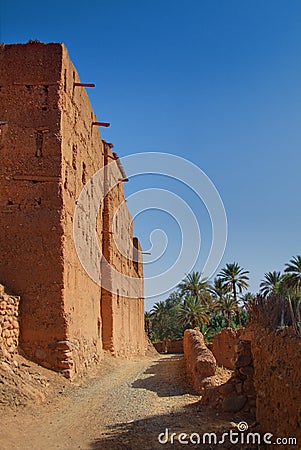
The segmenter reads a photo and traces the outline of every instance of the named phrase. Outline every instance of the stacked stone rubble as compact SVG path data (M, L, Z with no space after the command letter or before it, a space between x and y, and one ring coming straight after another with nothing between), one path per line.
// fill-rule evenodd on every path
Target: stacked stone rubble
M11 358L16 352L18 347L19 331L19 324L18 320L19 310L19 297L9 295L5 292L4 287L0 284L0 358Z
M255 416L256 412L256 392L254 386L254 369L251 348L251 342L240 340L235 347L234 368L234 375L229 381L229 382L219 387L220 392L223 396L223 409L226 411L236 412L240 410L248 411Z

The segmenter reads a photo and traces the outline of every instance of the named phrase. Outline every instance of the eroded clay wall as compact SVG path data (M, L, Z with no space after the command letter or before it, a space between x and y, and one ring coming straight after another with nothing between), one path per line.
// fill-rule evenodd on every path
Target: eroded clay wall
M164 341L157 342L153 344L156 350L161 353L180 354L184 353L183 343L183 339L177 339L173 340L167 339L162 340Z
M61 371L69 378L80 373L101 359L103 345L117 355L130 355L145 352L142 266L139 242L133 238L132 219L126 207L121 212L116 234L127 249L127 256L122 256L112 239L112 225L113 215L123 199L123 174L109 145L101 139L96 119L84 87L77 85L81 81L62 44L31 43L24 45L9 45L0 47L0 148L1 154L0 177L1 182L0 205L1 232L0 237L1 258L0 281L22 297L20 308L20 345L27 355L46 367ZM73 240L74 212L81 192L94 174L110 161L115 162L120 180L112 191L98 203L99 210L95 224L91 223L83 245L93 254L90 237L95 230L99 248L110 264L127 276L125 280L117 278L112 289L104 290L88 276L77 256ZM100 186L88 185L92 210L97 201L94 190L104 189L105 178ZM96 267L100 276L108 276L99 260ZM82 230L90 211L85 218L79 219L78 230ZM133 290L133 277L139 281ZM135 254L139 254L137 260L133 261Z
M297 446L291 446L299 449L301 440L301 414L300 403L301 381L300 375L301 371L301 340L290 327L277 330L268 330L256 324L248 325L242 332L238 343L235 347L235 369L232 377L219 389L222 399L223 410L235 412L242 410L255 416L262 433L272 433L275 438L298 438Z
M224 328L220 333L215 334L213 342L212 351L218 365L229 369L234 370L235 366L235 348L239 341L239 337L241 334L243 329Z
M143 288L143 273L141 249L138 239L133 236L133 229L132 218L124 201L124 187L123 183L124 175L117 164L112 166L117 155L111 153L107 143L105 146L105 160L109 168L108 179L114 178L114 187L107 195L104 204L103 243L104 255L111 268L117 272L110 274L110 283L104 285L102 292L103 343L106 350L110 350L114 355L127 357L145 353L144 311ZM120 278L118 273L126 275Z
M256 408L256 418L260 425L261 431L268 433L273 433L275 437L294 437L298 439L296 448L300 448L301 438L301 412L300 403L301 381L301 339L296 335L292 329L287 328L276 331L269 331L262 328L253 332L251 345L254 363L254 382L257 395Z
M62 74L64 82L61 91L60 105L62 112L62 137L63 159L62 169L64 210L64 234L65 286L64 294L66 313L68 317L68 332L74 355L70 364L89 365L99 358L101 351L101 341L105 350L110 350L115 356L130 356L136 354L145 354L143 289L143 274L141 260L134 262L133 228L132 219L124 201L123 180L125 176L117 163L118 156L112 152L112 146L101 139L98 126L93 123L105 118L95 116L84 88L75 84L80 82L77 72L68 57L67 51L64 49ZM111 276L100 266L103 289L88 277L77 256L74 245L70 245L73 234L73 222L76 203L81 192L94 174L102 169L100 177L104 190L113 179L115 187L107 193L103 193L98 212L96 227L99 247L108 264L118 272L127 276L111 284L107 278ZM139 288L134 298L129 297L132 290L132 277L140 279ZM93 186L88 188L91 202L96 201L95 189L100 186ZM90 236L86 236L88 241L87 245L92 251ZM115 170L103 168L111 164ZM97 261L97 255L91 255L92 260ZM91 223L90 235L95 231ZM119 208L119 214L114 215ZM138 241L136 245L141 250Z
M29 357L48 367L58 368L56 354L49 345L57 340L64 340L66 336L66 321L63 304L63 257L61 244L63 233L61 222L62 200L60 180L61 170L61 114L58 107L59 89L61 80L62 48L60 44L29 44L25 45L1 45L0 50L0 169L0 247L1 251L0 266L0 281L22 298L20 305L20 345Z
M19 302L20 298L6 293L4 287L0 284L0 358L3 357L9 359L16 353L18 348L19 330L19 323L18 319L19 315Z
M76 204L82 190L93 175L104 167L103 145L98 127L93 125L96 120L85 88L74 83L80 83L78 74L68 56L67 50L63 47L63 55L59 104L61 115L61 130L62 160L61 175L62 179L63 213L62 221L63 227L64 290L63 294L65 313L67 321L67 338L64 344L65 356L62 363L63 369L70 373L78 373L94 364L101 358L102 350L101 295L101 287L88 276L77 255L73 237L73 223ZM96 225L98 232L100 250L102 245L102 206L100 202ZM85 238L84 246L90 247L90 239L95 231L91 222L88 234ZM90 221L89 211L84 220ZM79 226L79 231L85 227L82 222ZM92 202L94 201L92 189Z
M197 329L190 329L184 331L184 338L183 342L184 346L184 354L187 378L196 390L198 392L202 392L202 382L204 378L215 375L217 366L216 361L211 351L206 346L202 333Z

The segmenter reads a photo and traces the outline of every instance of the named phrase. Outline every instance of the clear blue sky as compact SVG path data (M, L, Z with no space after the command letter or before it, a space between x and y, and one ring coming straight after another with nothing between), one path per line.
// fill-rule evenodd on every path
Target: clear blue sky
M224 202L228 219L228 243L221 265L235 261L250 271L251 289L254 293L265 271L281 270L292 256L301 253L300 237L301 223L300 193L301 143L301 0L193 0L182 1L174 0L138 0L83 2L39 1L29 0L25 2L2 0L1 19L1 41L8 43L26 42L29 38L47 42L59 41L65 43L82 80L96 83L97 88L88 92L99 119L112 122L112 127L103 133L105 138L113 142L117 151L121 156L144 151L166 152L185 157L199 166L214 182ZM147 228L157 228L160 215L152 212L144 219L137 217L136 234L140 236L144 247L148 246ZM153 180L138 179L129 183L128 193L157 182ZM206 232L202 239L206 248ZM195 268L201 270L201 264Z

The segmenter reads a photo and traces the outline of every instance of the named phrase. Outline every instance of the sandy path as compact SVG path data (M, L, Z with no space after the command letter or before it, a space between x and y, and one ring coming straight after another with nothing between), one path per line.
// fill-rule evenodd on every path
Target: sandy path
M221 417L215 413L202 410L198 402L199 398L186 383L184 371L183 356L165 355L154 358L144 358L128 361L109 358L103 362L103 366L97 377L88 380L80 386L68 389L65 393L57 395L46 404L30 408L16 414L12 412L1 418L0 445L1 450L15 449L34 450L54 449L69 450L81 449L116 450L129 450L173 448L184 448L188 445L163 445L158 442L158 434L164 432L166 428L176 432L199 433L230 428L230 421L236 418L226 416ZM197 446L208 450L210 446ZM216 446L213 448L228 448Z

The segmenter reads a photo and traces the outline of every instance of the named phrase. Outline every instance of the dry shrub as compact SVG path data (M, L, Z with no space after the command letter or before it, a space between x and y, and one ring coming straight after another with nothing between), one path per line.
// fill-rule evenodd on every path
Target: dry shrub
M296 333L301 336L301 302L292 302L289 297L274 294L267 297L263 297L258 295L251 300L246 306L247 311L250 324L256 324L269 329L275 329L286 326L293 327Z

